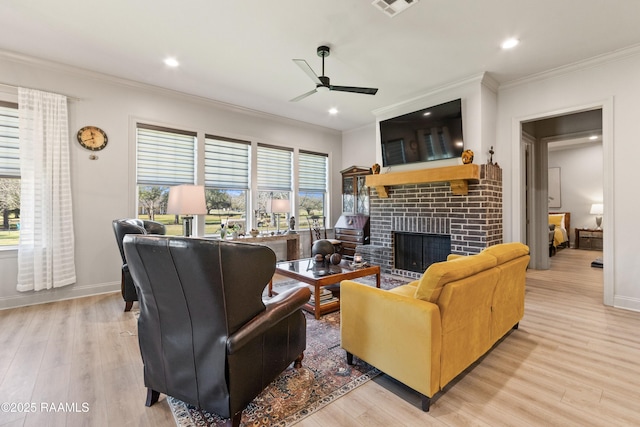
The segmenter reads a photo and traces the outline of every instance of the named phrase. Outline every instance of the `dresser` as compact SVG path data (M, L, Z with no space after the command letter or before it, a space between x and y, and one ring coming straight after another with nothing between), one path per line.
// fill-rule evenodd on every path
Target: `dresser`
M603 251L603 230L592 229L576 228L575 231L575 239L576 241L575 248L578 249Z

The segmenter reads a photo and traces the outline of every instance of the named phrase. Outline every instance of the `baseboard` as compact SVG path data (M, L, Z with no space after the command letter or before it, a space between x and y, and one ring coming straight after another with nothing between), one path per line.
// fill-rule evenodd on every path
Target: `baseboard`
M107 293L120 292L120 281L107 283L88 285L73 285L47 290L26 292L10 296L0 297L0 310L53 302Z
M640 312L640 299L624 297L614 296L614 307L619 308L625 309L633 311Z

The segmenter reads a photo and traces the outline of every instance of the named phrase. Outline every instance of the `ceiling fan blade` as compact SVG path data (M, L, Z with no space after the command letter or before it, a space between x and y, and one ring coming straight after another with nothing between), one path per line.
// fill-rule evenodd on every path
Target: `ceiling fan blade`
M318 91L315 89L312 90L297 97L290 100L290 102L296 102L301 100L313 94Z
M293 59L293 60L316 84L322 85L322 83L317 75L311 68L305 60L301 59Z
M356 93L374 95L377 93L378 89L376 88L354 87L346 86L339 86L331 85L329 90L336 91L349 92Z

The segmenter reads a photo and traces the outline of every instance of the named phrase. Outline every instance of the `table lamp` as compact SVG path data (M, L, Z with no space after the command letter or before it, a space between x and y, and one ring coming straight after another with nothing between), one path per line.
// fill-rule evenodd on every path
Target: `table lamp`
M279 213L285 213L290 212L290 201L283 199L271 199L271 212L276 214L277 234L280 234L279 225Z
M603 212L603 204L592 204L591 207L590 214L595 215L596 215L596 225L597 225L596 229L599 230L601 229L602 218Z
M192 223L193 215L203 215L208 213L206 207L204 186L200 185L189 185L185 184L171 187L169 192L169 196L167 209L167 213L172 214L183 215L183 233L186 238L192 235Z

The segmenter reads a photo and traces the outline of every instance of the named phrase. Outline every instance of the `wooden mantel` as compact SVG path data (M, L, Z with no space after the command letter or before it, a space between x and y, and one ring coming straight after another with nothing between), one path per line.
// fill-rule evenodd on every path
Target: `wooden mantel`
M455 166L415 170L411 171L369 175L366 178L366 185L370 187L374 187L381 198L388 198L388 187L401 185L425 183L438 182L449 182L450 184L452 193L456 195L468 195L468 180L479 180L480 176L480 166L476 164L466 164Z

